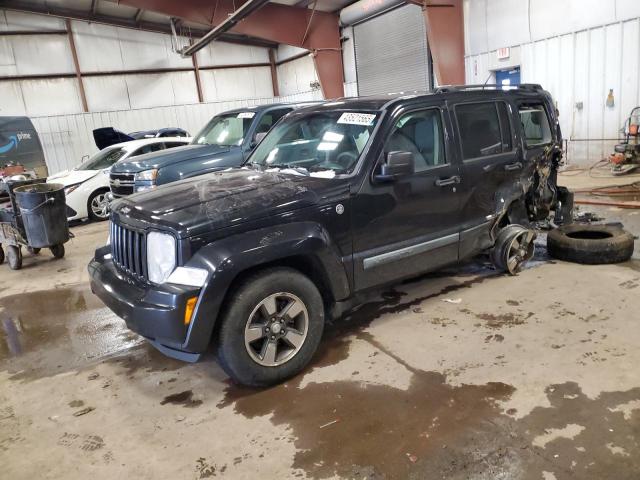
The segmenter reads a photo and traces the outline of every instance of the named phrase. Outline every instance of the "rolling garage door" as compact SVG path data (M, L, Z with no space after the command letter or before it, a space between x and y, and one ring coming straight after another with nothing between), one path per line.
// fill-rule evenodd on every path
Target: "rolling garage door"
M358 24L354 26L354 37L357 78L359 95L381 94L404 91L425 90L430 89L430 79L429 58L425 22L420 6L411 4L400 7Z

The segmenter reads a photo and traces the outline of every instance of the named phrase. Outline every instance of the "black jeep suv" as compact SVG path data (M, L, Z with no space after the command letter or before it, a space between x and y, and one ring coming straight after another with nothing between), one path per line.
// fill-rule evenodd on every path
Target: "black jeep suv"
M447 265L492 248L498 265L513 273L532 255L534 233L526 228L529 222L545 219L558 205L557 168L562 156L560 129L551 96L536 84L505 90L495 86L445 87L429 93L390 97L343 99L299 110L282 119L257 147L243 167L185 180L116 201L111 216L110 244L98 249L89 265L92 290L135 331L144 336L166 355L194 362L215 339L220 362L230 377L243 384L259 386L281 381L304 369L318 347L326 318L342 311L360 292Z

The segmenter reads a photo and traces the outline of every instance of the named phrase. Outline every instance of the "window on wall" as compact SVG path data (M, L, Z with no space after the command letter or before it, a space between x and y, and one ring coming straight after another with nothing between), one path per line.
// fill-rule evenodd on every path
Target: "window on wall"
M393 151L407 151L413 153L416 173L432 167L446 164L440 110L431 109L408 113L399 119L391 136L385 145L385 153Z
M504 102L487 102L485 103L464 104L455 106L455 113L459 128L463 154L463 158L466 160L504 153L512 150L511 127L507 107Z
M521 105L519 111L525 143L528 147L549 144L552 140L552 135L548 118L544 106L540 104L534 104L532 105Z

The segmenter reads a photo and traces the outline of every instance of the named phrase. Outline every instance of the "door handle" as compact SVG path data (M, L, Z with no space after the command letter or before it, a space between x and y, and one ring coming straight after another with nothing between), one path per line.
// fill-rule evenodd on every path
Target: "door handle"
M455 184L460 183L460 177L456 175L457 176L447 177L449 178L438 179L435 181L435 185L441 187Z
M516 162L514 163L508 164L504 166L504 170L507 171L513 171L517 170L522 169L522 165L523 166L521 162Z
M488 164L483 167L483 171L486 172L490 172L494 169L496 165L494 164Z

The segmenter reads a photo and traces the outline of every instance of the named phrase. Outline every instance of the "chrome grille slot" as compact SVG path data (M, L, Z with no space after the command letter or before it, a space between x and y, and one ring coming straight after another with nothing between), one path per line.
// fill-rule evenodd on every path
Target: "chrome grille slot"
M146 239L144 234L112 222L111 225L111 242L112 256L114 263L119 269L140 279L146 279L147 274L146 267Z

